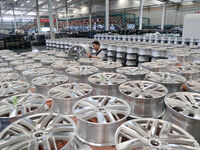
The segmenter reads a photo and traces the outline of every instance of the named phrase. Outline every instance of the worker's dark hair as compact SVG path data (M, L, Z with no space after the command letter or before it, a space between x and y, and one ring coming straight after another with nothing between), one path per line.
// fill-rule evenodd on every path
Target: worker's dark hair
M100 43L97 41L95 41L91 44L99 45L100 47Z

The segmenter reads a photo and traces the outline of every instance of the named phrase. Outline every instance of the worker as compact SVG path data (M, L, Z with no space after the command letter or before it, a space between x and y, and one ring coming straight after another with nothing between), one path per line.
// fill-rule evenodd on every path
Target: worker
M98 58L102 60L105 60L105 53L100 47L100 43L97 41L95 41L91 44L93 44L93 47L96 52L96 54L94 55L90 55L92 54L88 52L87 55L89 58Z

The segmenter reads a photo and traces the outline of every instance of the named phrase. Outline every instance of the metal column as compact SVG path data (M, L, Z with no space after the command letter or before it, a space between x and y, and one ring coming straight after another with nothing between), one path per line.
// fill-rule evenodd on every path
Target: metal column
M93 1L89 0L89 27L91 31L92 29L92 2Z
M13 13L14 25L14 31L15 33L17 29L16 18L14 10L14 6L12 6Z
M1 7L0 6L0 11L1 23L3 33L4 35L4 27L3 16Z
M139 30L142 30L143 20L143 0L140 0L140 12L139 25Z
M48 0L48 7L49 19L50 27L50 31L51 39L54 39L55 38L54 29L53 15L52 2L52 0Z
M59 28L58 23L59 25L58 20L58 14L56 9L56 29L58 33Z
M105 27L106 31L109 31L109 0L105 0L105 6L106 4L105 9Z
M37 21L37 25L38 33L41 34L40 20L39 9L39 7L38 0L36 0L36 9Z
M162 16L161 29L163 31L165 26L166 14L166 8L167 2L163 2L163 9Z
M67 3L68 0L65 1L66 13L66 26L67 30L69 25L68 24L68 1Z

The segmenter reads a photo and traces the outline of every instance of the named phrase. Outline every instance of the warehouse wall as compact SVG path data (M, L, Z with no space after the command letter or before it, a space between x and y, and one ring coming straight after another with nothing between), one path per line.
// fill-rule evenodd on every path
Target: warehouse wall
M170 5L167 9L166 20L166 24L179 25L183 25L184 17L187 14L194 14L195 12L200 10L200 5L193 6L189 5L185 5L184 7L182 6L177 9L176 7L170 7ZM139 5L140 5L139 1L125 0L119 0L116 2L112 2L111 0L110 7L111 11L117 11L122 12L126 11L127 12L131 12L135 13L138 18L139 16ZM157 25L161 24L162 12L162 7L161 3L155 0L148 0L150 1L146 1L144 6L153 4L153 2L157 2L157 3L159 7L153 8L151 6L149 10L148 9L144 9L144 17L149 17L152 25ZM105 6L103 5L99 5L93 5L92 8L92 12L102 12L102 14L105 10Z

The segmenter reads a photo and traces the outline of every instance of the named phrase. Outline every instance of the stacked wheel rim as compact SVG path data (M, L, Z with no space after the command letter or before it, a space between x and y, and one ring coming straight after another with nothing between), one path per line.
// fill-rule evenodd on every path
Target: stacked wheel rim
M124 101L118 98L109 96L94 96L92 97L88 97L81 100L76 103L73 107L73 112L77 119L77 138L83 142L91 145L98 146L109 146L114 145L114 135L116 130L119 126L120 124L124 122L130 113L130 106Z
M177 126L166 121L154 119L148 119L144 118L146 119L141 119L131 120L126 122L119 127L115 135L115 141L116 149L119 150L147 149L169 150L172 149L195 149L193 150L199 149L199 145L198 144L192 136L184 130L178 126Z
M132 81L126 82L122 84L119 86L119 90L130 105L132 110L131 114L130 116L134 118L143 117L153 117L157 118L161 117L164 113L165 109L164 108L164 98L167 94L168 92L167 88L162 85L153 82L147 81L143 81L137 80L139 81Z

